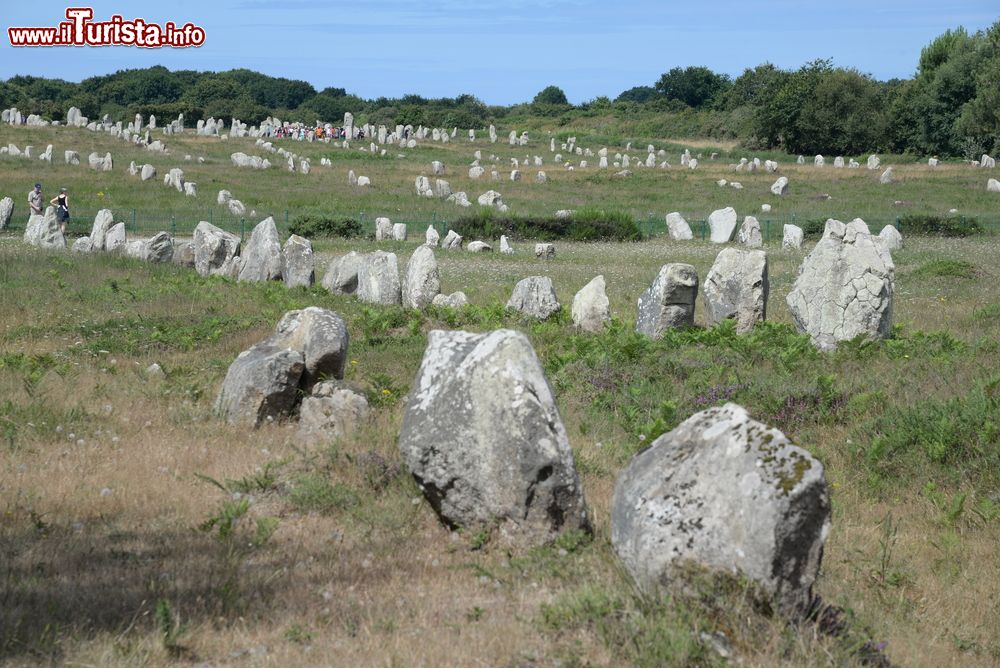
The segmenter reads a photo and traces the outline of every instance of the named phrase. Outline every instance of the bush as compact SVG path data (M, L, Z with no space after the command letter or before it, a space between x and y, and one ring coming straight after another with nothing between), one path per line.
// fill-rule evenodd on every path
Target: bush
M899 228L902 233L910 235L925 235L947 237L964 237L981 233L982 229L975 219L963 216L954 216L948 217L926 214L914 214L901 217L899 221Z
M355 219L343 217L336 217L319 213L307 213L297 216L288 227L290 232L309 239L320 237L336 237L351 238L364 235L361 223Z
M514 240L529 239L547 241L557 240L588 241L637 241L642 239L642 234L634 219L624 212L603 210L594 208L577 210L569 219L558 219L554 217L519 217L500 215L490 208L483 208L474 214L460 218L451 225L452 229L465 237L495 239L504 234Z
M822 236L825 230L826 218L822 219L814 219L803 221L800 226L802 228L804 238L817 238Z

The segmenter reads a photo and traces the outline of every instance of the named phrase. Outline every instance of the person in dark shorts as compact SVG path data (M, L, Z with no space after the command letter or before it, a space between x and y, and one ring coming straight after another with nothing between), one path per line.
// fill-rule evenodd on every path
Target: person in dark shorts
M70 218L67 188L61 188L58 196L50 200L50 204L55 205L57 219L60 223L61 233L65 236L66 230L66 226Z

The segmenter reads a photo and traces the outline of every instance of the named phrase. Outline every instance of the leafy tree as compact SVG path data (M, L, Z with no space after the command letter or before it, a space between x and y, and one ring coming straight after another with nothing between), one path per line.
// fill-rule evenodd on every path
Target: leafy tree
M569 103L564 91L560 88L554 85L550 85L540 91L534 98L532 102L533 105L568 105Z
M660 94L668 99L680 100L689 106L695 108L706 106L726 90L731 83L727 75L716 74L706 67L699 66L683 68L676 67L663 74L657 82L655 88Z
M650 86L637 86L626 90L619 94L615 101L618 102L626 102L645 103L659 96L657 89Z

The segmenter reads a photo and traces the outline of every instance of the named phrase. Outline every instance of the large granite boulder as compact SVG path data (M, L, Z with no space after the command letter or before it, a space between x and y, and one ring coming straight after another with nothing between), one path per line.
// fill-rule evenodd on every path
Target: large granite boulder
M238 277L238 281L263 281L278 280L282 278L283 264L282 249L274 218L268 217L257 224L252 231L249 240L241 252L242 264Z
M303 356L301 352L264 341L241 353L229 367L215 405L215 411L229 423L256 427L269 419L274 420L291 415L299 395L299 382L304 369Z
M471 529L497 529L503 539L526 544L543 544L567 529L590 529L585 502L566 433L540 363L526 335L505 329L482 334L436 330L429 332L428 345L409 398L398 443L405 462L432 507L447 525Z
M738 217L736 212L731 206L726 208L713 211L708 218L708 223L710 230L710 241L714 243L727 243L732 239L733 233L736 228Z
M571 310L572 319L575 326L584 331L595 333L601 332L610 321L609 301L606 292L606 283L602 274L593 279L579 291L574 297Z
M405 307L416 309L421 309L431 304L436 296L440 293L440 281L437 263L431 246L421 244L414 252L407 263L406 276L402 288L402 302Z
M894 264L890 254L882 242L871 235L864 221L857 219L847 224L831 219L827 221L823 237L804 260L792 289L786 299L798 331L808 333L814 345L822 350L833 350L841 342L860 336L875 339L887 337L891 333L894 283Z
M657 276L649 287L639 298L636 331L652 338L661 338L668 329L694 326L695 301L698 289L698 278L696 270L692 265L680 263L670 263L662 266Z
M654 595L662 591L683 590L685 574L694 569L745 576L771 596L779 611L796 618L806 611L812 601L812 587L820 567L824 543L830 527L830 503L823 467L810 453L790 443L783 433L753 420L742 407L732 403L697 413L654 441L650 447L636 455L620 475L615 486L611 512L611 539L613 548L640 589Z
M704 304L707 312L707 320L711 325L730 318L736 319L736 333L748 333L757 323L765 321L769 288L767 254L761 250L742 250L734 248L726 248L720 252L708 274L702 287Z
M516 284L511 297L507 302L506 307L520 312L531 317L543 320L558 312L561 307L556 295L552 281L549 277L534 276L523 279Z
M670 239L675 240L693 240L693 235L692 230L687 222L679 212L673 212L666 215L666 223Z
M314 254L311 243L308 239L294 234L289 237L282 250L282 274L285 285L290 288L299 287L311 287L315 281L315 269Z
M374 304L393 305L401 304L401 289L397 257L394 253L387 253L380 250L365 256L358 269L358 287L355 295L363 302Z
M350 251L349 253L334 260L330 264L321 282L322 287L335 294L353 294L357 291L358 283L358 272L361 265L364 261L364 256L355 251Z
M203 276L214 275L228 275L232 270L234 260L239 254L241 244L240 237L225 231L205 221L200 221L194 231L193 240L195 259L195 268L199 275Z

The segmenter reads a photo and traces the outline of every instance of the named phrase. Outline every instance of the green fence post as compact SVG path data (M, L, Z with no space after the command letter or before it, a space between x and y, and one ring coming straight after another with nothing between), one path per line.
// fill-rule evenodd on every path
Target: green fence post
M176 223L175 218L172 214L171 219L171 240L174 240L176 237Z
M770 229L771 225L770 218L765 221L765 242L769 244L771 237Z

